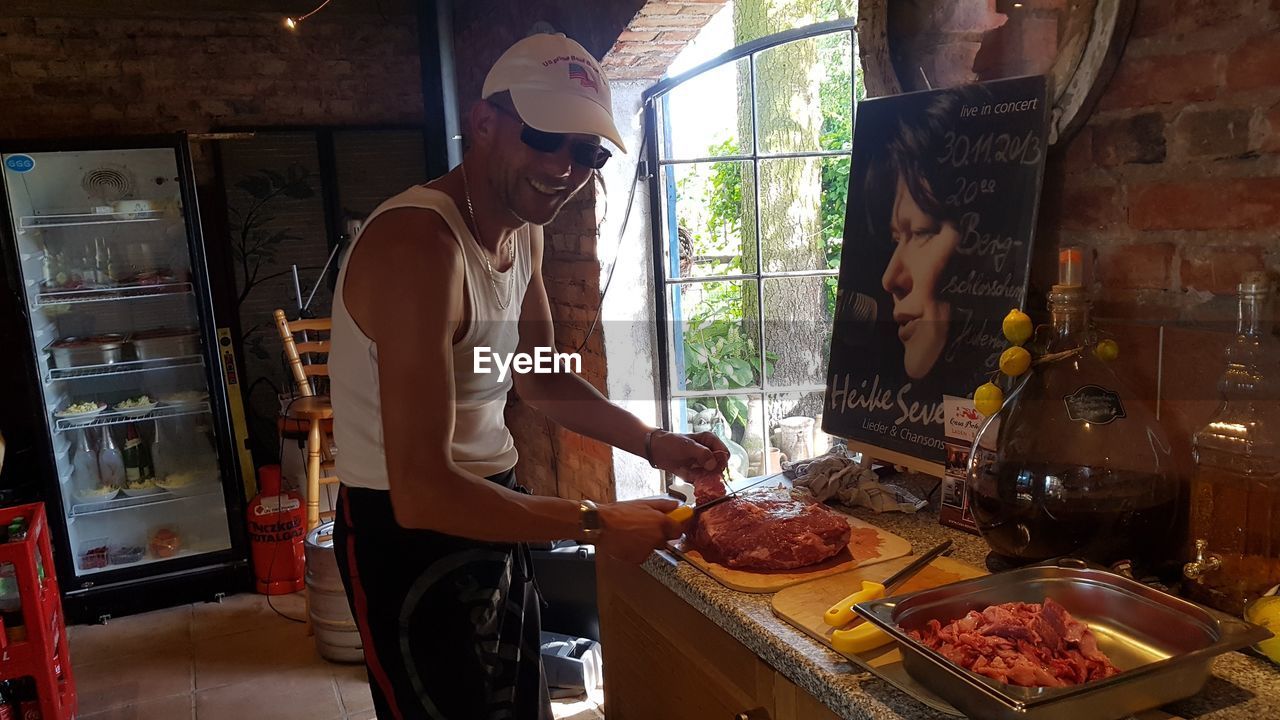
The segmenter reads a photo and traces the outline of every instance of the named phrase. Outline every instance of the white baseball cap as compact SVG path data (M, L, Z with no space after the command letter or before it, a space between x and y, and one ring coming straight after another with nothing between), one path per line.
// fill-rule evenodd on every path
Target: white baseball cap
M520 118L531 127L545 132L590 134L606 138L625 153L626 149L614 122L608 81L596 60L578 43L562 34L534 34L517 42L498 59L486 77L481 98L486 99L499 92L509 91Z

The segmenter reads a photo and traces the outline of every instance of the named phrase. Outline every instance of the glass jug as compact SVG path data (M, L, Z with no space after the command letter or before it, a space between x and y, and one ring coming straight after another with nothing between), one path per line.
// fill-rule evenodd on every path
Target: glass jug
M1223 400L1210 422L1194 436L1195 470L1192 480L1191 511L1191 537L1196 547L1196 558L1184 567L1188 596L1239 617L1246 605L1280 582L1280 344L1270 333L1265 314L1269 297L1269 281L1264 273L1250 273L1238 287L1237 333L1226 350L1227 368L1219 383Z
M1061 556L1074 556L1109 566L1129 560L1137 573L1172 574L1182 559L1188 459L1176 457L1167 436L1150 411L1111 366L1094 352L1098 340L1090 325L1079 249L1069 248L1060 251L1059 280L1049 295L1052 324L1037 340L1032 353L1040 358L1016 383L1000 411L987 420L974 442L968 468L970 502L978 529L993 551L987 562L994 568L1022 565Z

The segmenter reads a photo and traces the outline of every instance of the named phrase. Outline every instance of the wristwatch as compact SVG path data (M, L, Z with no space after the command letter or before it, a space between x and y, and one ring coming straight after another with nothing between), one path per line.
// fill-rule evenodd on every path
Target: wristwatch
M591 500L582 499L579 508L580 513L579 524L580 534L584 540L593 540L599 537L603 530L603 526L597 505Z
M666 435L666 431L659 429L653 429L646 433L644 445L644 457L654 469L661 469L656 464L653 458L652 442L656 435L661 434Z

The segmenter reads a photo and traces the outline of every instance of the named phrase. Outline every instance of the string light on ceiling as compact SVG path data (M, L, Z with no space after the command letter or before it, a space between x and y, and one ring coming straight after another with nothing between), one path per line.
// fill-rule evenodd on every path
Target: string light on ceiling
M283 24L286 29L296 32L301 23L317 13L329 4L332 0L324 0L319 5L312 10L301 16L296 18L288 16L283 19Z

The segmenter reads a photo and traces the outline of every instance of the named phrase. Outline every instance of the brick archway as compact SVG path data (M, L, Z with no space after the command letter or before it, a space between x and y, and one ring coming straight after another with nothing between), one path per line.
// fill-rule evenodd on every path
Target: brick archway
M601 63L613 81L639 80L655 81L661 77L678 54L725 4L727 0L649 0L629 22Z

